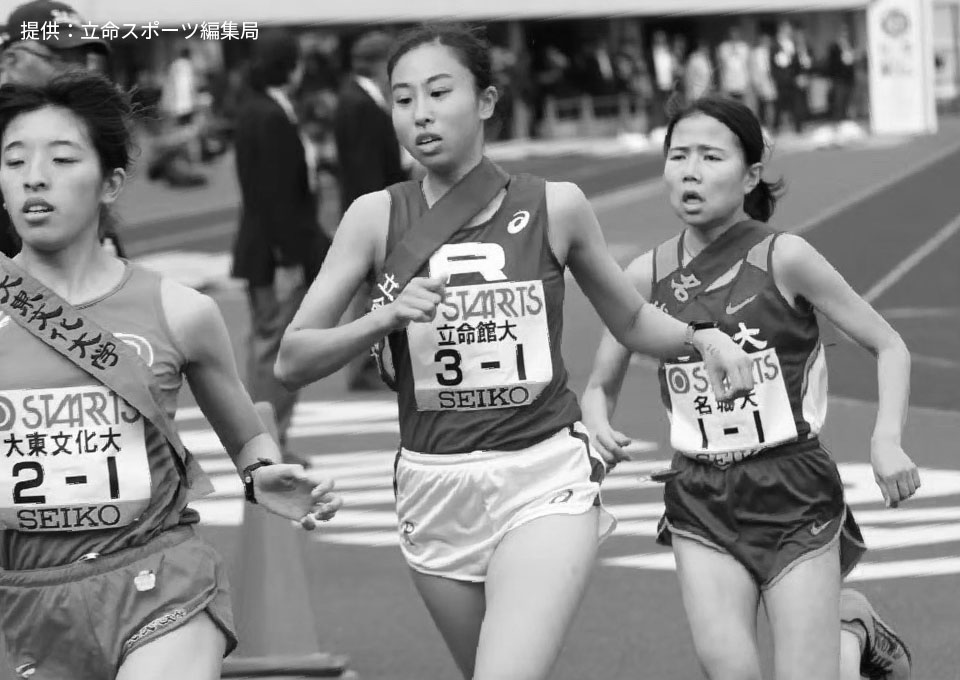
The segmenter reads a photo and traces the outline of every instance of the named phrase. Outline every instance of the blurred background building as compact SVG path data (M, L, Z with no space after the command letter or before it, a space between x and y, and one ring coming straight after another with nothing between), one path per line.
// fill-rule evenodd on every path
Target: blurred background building
M121 0L77 0L75 8L102 32L108 21L117 27L115 73L119 81L140 86L146 96L161 89L169 68L184 46L190 49L201 93L210 99L213 112L228 119L231 101L252 43L243 37L243 22L255 22L260 30L274 24L296 29L310 57L301 103L313 109L315 126L321 127L333 104L332 97L348 72L351 41L374 22L390 31L421 20L452 19L483 24L494 47L494 58L504 105L495 138L556 137L648 130L655 121L656 66L651 47L654 34L665 32L674 57L674 87L682 93L704 86L723 88L721 73L738 70L736 50L719 50L736 28L737 41L754 51L767 35L776 46L779 23L789 21L803 53L802 114L806 122L841 117L866 121L869 115L867 0L596 0L588 3L581 0L489 0L480 4L469 0L406 0L402 3L367 0L338 3L324 1L274 0L268 3L174 0L161 3L132 3ZM956 110L960 93L960 0L919 0L929 6L929 39L933 52L934 91L939 108ZM755 105L759 105L757 74L748 72L743 96ZM850 43L830 58L841 30ZM841 112L832 98L841 90L846 98ZM149 38L141 35L149 23L161 29Z

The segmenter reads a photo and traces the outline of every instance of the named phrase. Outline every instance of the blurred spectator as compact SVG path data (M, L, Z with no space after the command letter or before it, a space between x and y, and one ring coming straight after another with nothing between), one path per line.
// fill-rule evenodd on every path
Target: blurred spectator
M708 49L702 42L696 41L686 63L684 74L685 97L687 102L692 102L705 94L711 89L712 81L712 67Z
M401 150L393 127L387 95L389 90L387 70L387 61L394 42L391 37L380 31L361 35L354 44L351 52L352 74L341 89L338 104L334 116L334 131L339 169L341 210L345 211L359 196L384 189L408 177L401 164ZM366 390L379 389L382 385L374 359L365 352L347 365L347 385L350 390ZM364 315L368 298L368 289L363 289L354 299L348 311L348 321Z
M620 84L613 64L613 60L605 39L595 36L586 41L576 59L575 66L576 84L581 93L596 97L614 95L620 91Z
M775 108L778 95L771 68L771 50L772 40L770 35L763 33L759 36L750 56L750 80L752 89L756 99L757 114L763 127L769 129L773 125Z
M666 125L667 119L667 105L675 90L680 74L679 63L668 42L667 34L663 31L657 31L653 34L651 50L651 70L653 74L654 98L651 127L660 127Z
M803 131L802 94L798 82L801 67L794 38L792 25L787 21L782 21L779 26L775 43L771 49L771 72L777 91L773 128L779 133L782 124L784 112L789 114L797 134Z
M301 136L291 96L301 81L303 66L296 38L284 31L259 36L250 70L250 88L240 105L235 130L236 164L241 196L241 218L233 249L232 275L246 281L251 317L251 332L248 349L248 388L254 401L270 401L276 412L281 445L286 462L305 462L286 449L287 433L298 395L287 391L274 376L273 369L283 332L292 320L309 285L318 272L331 242L317 222L316 177L309 166L307 149Z
M533 89L534 109L534 128L543 121L546 101L549 97L555 99L570 96L576 92L569 79L571 68L570 60L560 49L553 45L546 45L536 56L534 63Z
M625 41L616 55L615 64L619 79L624 85L625 90L633 100L633 105L638 111L644 111L649 121L653 113L652 106L654 100L653 91L653 84L644 58L639 40L635 38L630 38Z
M676 65L675 82L675 91L682 95L685 91L685 68L689 54L688 43L688 37L684 34L680 33L673 36L672 50L675 60Z
M720 75L720 88L723 93L742 102L750 86L750 48L746 41L741 37L740 28L735 25L730 27L727 40L721 43L717 50L717 58Z
M153 129L155 133L148 169L148 177L153 180L164 180L173 187L193 187L205 185L207 180L197 169L197 163L201 160L202 152L201 129L205 119L201 114L197 77L188 48L183 48L168 68L163 84L159 105L160 117Z
M168 68L166 79L164 83L161 104L163 111L174 118L178 125L187 125L192 121L197 109L197 77L189 48L182 48L177 56Z
M805 30L798 27L795 31L795 38L797 66L797 87L799 91L797 105L797 109L801 122L801 126L811 118L810 103L810 94L812 77L814 73L815 62L808 43Z
M850 113L850 103L855 81L855 67L856 55L850 42L848 29L845 24L840 24L835 41L831 44L827 61L826 73L831 82L830 105L831 118L835 123L847 119Z
M511 51L498 45L493 45L490 51L493 82L499 94L495 115L490 119L486 138L491 141L507 139L512 135L513 113L513 106L518 95L519 77L517 56Z

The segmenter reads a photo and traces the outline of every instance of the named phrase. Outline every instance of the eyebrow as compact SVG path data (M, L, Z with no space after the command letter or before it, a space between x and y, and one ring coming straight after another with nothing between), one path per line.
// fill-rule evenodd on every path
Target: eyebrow
M706 150L711 151L717 151L725 153L728 151L721 147L717 147L712 145L706 144L695 144L693 145L677 145L669 147L669 151L682 150L689 150L692 146L697 148Z
M82 146L75 141L63 139L55 140L47 144L48 147L65 145L70 146L78 150L82 150ZM25 146L23 142L18 140L14 140L6 145L2 151L7 151L13 148Z
M437 80L445 78L453 78L452 74L442 73L441 74L437 74L426 79L425 83L430 84ZM409 83L400 82L393 84L391 89L395 89L403 87L410 87Z

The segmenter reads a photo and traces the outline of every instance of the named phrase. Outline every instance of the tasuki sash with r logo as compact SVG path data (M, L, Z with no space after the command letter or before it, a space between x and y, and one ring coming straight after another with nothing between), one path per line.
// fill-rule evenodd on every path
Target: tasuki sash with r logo
M386 257L378 282L371 294L371 311L392 302L440 246L486 207L509 182L509 175L484 156L481 162L458 182L409 228L400 241ZM381 378L392 390L397 391L395 368L386 337L374 344L371 351L376 361Z

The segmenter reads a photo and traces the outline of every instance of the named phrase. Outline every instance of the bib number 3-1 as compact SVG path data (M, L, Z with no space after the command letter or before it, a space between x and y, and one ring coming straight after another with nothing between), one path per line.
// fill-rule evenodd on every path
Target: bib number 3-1
M418 410L425 411L493 409L523 406L532 403L553 378L553 372L543 286L541 281L505 282L449 287L433 322L408 325L407 332Z

